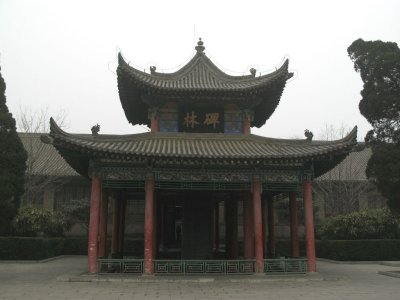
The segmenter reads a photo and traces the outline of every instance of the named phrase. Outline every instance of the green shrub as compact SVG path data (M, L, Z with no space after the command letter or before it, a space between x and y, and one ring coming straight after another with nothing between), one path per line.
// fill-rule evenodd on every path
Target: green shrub
M0 237L0 259L19 260L39 260L47 258L56 256L62 254L63 248L63 239L57 238L50 239L30 237Z
M324 239L352 240L363 239L392 239L398 237L398 233L399 219L392 215L388 209L384 208L385 209L380 209L357 212L345 215L341 215L327 219L323 224L320 230L319 235Z
M62 213L45 208L40 208L26 207L21 209L20 209L17 215L14 220L14 225L15 233L20 236L24 236L31 237L40 236L49 237L62 236L64 232L70 228L72 224L70 222Z
M336 260L351 261L369 261L392 260L400 260L400 239L380 239L378 240L327 240L317 241L316 246L317 257Z

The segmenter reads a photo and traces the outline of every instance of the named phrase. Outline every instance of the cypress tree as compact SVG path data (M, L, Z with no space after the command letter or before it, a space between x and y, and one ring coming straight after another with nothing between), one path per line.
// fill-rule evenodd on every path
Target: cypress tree
M26 167L26 163L27 155L22 143L17 134L16 127L16 123L6 104L6 98L5 94L6 86L5 82L1 74L1 66L0 68L0 235L6 235L10 233L12 221L17 211L19 204L19 199L24 190L24 175Z
M397 44L393 42L371 41L365 41L359 38L349 46L348 51L351 60L353 61L355 70L360 73L362 80L364 84L361 93L362 98L359 104L359 108L361 113L368 121L372 126L374 130L369 131L365 139L372 147L372 156L368 163L367 170L367 176L375 182L379 190L388 200L389 207L393 212L400 213L400 49Z

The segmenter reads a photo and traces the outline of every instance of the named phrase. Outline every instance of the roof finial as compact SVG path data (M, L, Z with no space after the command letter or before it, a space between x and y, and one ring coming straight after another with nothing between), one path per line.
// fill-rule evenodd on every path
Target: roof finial
M203 45L204 44L202 40L201 39L200 37L196 47L194 48L196 49L198 53L203 53L203 52L205 48Z

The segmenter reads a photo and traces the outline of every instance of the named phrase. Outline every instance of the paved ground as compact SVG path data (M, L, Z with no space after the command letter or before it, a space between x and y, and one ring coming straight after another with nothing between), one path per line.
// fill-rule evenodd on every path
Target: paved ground
M151 278L135 277L130 276L118 277L111 281L77 282L66 282L61 280L71 278L88 278L81 275L86 265L86 257L65 257L43 263L0 262L0 299L94 299L98 300L107 299L241 299L277 299L281 300L286 299L375 299L396 300L400 299L400 279L377 274L378 271L400 271L400 265L391 266L376 264L340 264L324 261L318 261L318 276L297 276L281 278L267 276L221 277L184 277L180 279L160 277Z

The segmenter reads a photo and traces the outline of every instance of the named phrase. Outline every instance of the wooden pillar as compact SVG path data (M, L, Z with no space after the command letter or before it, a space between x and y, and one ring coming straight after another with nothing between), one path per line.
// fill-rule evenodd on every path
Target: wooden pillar
M226 221L226 254L228 259L238 259L238 220L237 216L238 214L237 203L237 199L231 197L231 198L225 200L226 214L225 223Z
M152 118L151 121L151 132L159 132L159 124L158 119L154 118Z
M144 232L144 274L150 275L154 273L153 259L154 259L154 200L154 179L151 177L147 177L145 184L145 209Z
M249 121L246 117L243 121L243 133L245 134L249 134L251 133L250 120Z
M243 134L250 134L251 132L251 122L253 118L253 113L251 111L245 110L243 114Z
M268 207L268 252L270 257L274 257L275 255L275 226L274 209L273 196L270 196L267 203Z
M112 235L111 252L113 259L118 252L119 244L120 221L119 219L121 214L120 213L121 205L120 197L118 196L114 198L113 212L112 229Z
M303 195L304 207L305 223L306 245L306 252L308 263L308 272L316 272L316 262L315 245L314 228L313 213L312 190L311 180L308 179L303 182Z
M243 224L244 246L244 259L253 259L254 255L254 232L253 215L253 211L251 197L251 193L250 193L246 191L244 194L243 201Z
M159 132L159 123L158 114L158 110L157 108L153 108L149 110L148 115L149 120L150 118L150 122L151 132L154 133Z
M100 223L99 228L99 251L98 256L104 258L105 258L106 254L107 229L108 221L108 192L107 188L102 190L101 201Z
M294 192L289 192L290 212L290 226L291 246L291 253L292 257L298 257L300 256L299 251L298 230L297 206L296 197L296 193Z
M262 226L261 203L261 186L259 178L253 178L253 185L252 189L253 193L253 207L254 227L255 249L255 257L256 261L255 268L255 272L260 273L264 272L263 250L262 239Z
M88 240L88 273L97 273L98 269L97 258L98 260L98 244L99 222L99 210L101 194L101 185L99 176L94 175L92 180L90 207L89 235Z

